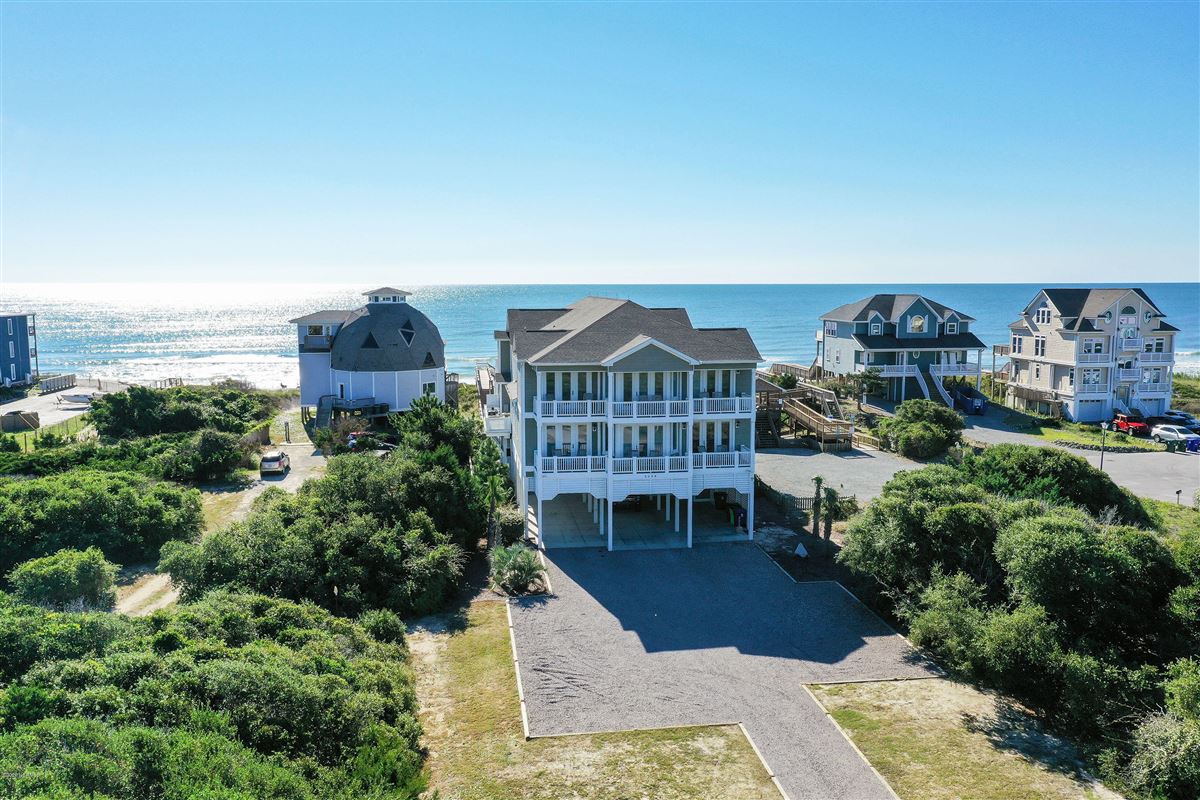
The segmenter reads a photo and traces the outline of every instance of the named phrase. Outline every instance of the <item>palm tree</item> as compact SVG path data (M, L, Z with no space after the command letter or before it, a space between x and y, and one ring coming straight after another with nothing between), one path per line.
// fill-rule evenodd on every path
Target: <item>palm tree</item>
M497 474L491 474L484 483L484 498L488 505L487 528L487 537L489 550L495 547L495 526L496 517L495 513L497 505L507 497L507 488L502 477Z
M824 530L824 534L825 550L828 555L831 551L831 542L832 526L837 507L838 497L838 492L831 487L825 487L824 492L825 515Z

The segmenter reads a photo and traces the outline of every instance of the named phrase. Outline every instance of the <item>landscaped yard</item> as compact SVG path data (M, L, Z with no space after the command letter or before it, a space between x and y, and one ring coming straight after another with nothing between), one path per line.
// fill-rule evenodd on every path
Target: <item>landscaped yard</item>
M1076 754L1069 744L1042 732L1028 712L1015 705L998 702L998 697L945 679L811 686L816 696L903 800L934 800L969 797L981 800L1063 800L1081 798L1118 798L1116 794L1078 775Z
M1154 442L1148 438L1131 436L1111 430L1104 436L1099 426L1069 422L1065 420L1048 420L1010 409L1003 409L1006 423L1012 430L1052 442L1057 441L1071 442L1099 446L1103 441L1107 447L1130 447L1155 451L1164 451L1163 446Z
M463 617L452 616L424 619L409 637L424 728L431 787L445 800L567 800L571 798L617 800L707 798L737 800L778 800L779 794L738 726L717 726L524 740L504 602L482 602L471 605Z

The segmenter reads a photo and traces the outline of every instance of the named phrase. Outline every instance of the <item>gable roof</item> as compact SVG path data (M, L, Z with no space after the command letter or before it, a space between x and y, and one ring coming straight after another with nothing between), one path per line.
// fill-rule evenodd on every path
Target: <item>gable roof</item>
M763 359L745 328L695 328L685 309L679 308L648 308L629 300L595 297L586 297L563 309L509 309L507 316L507 332L515 359L535 364L599 364L614 356L644 345L651 340L696 362L758 362Z
M872 313L878 313L893 324L911 305L918 301L924 301L942 320L951 312L961 320L974 321L975 318L918 294L876 294L839 307L823 315L818 319L825 320L854 322L867 321Z
M1089 317L1094 318L1102 314L1131 291L1136 294L1160 315L1161 311L1141 288L1049 288L1040 290L1064 319L1064 328L1073 329L1078 325L1079 318ZM1075 318L1069 326L1067 318Z
M382 295L399 295L403 297L408 297L411 293L407 291L385 286L362 293L363 296Z

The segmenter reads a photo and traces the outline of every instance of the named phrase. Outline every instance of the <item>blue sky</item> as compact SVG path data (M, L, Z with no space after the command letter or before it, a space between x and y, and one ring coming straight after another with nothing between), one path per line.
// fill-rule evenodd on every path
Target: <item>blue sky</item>
M852 282L1197 280L1200 261L1200 22L1196 3L735 4L66 4L0 3L4 279L8 281L187 280L454 282Z

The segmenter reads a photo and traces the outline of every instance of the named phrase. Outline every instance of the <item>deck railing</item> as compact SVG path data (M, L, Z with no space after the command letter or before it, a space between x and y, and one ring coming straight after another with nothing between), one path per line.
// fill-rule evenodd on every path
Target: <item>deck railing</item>
M878 370L880 376L885 378L896 377L916 376L918 369L916 365L905 364L901 365L895 364L878 364L868 363L855 365L854 371L860 373L869 370Z
M1123 381L1139 381L1142 377L1142 371L1139 369L1117 369L1118 376L1118 380Z
M605 416L607 401L601 400L544 400L539 403L540 416L548 418L580 417L593 416Z
M930 371L935 375L943 377L948 376L964 376L977 374L980 370L979 365L965 362L954 364L935 364L930 366Z
M1119 346L1123 351L1128 351L1133 350L1138 351L1142 350L1144 340L1139 337L1131 337L1127 338L1118 338Z
M687 417L688 400L676 399L674 400L642 400L613 402L612 407L612 417L621 419L638 418Z
M1108 363L1113 357L1111 353L1081 353L1078 354L1078 363Z
M550 456L542 457L541 462L542 472L551 473L605 472L606 466L606 457L602 455L596 456Z
M1147 363L1170 363L1174 356L1173 352L1141 352L1138 357L1140 361Z
M697 414L726 414L749 413L754 410L754 399L750 397L713 397L709 398L694 398L693 403L693 412Z
M303 345L306 349L313 350L330 350L332 337L325 335L305 335L303 339Z
M1110 390L1106 383L1099 383L1097 384L1077 384L1074 390L1076 394L1085 394L1089 395L1096 394L1107 394Z

